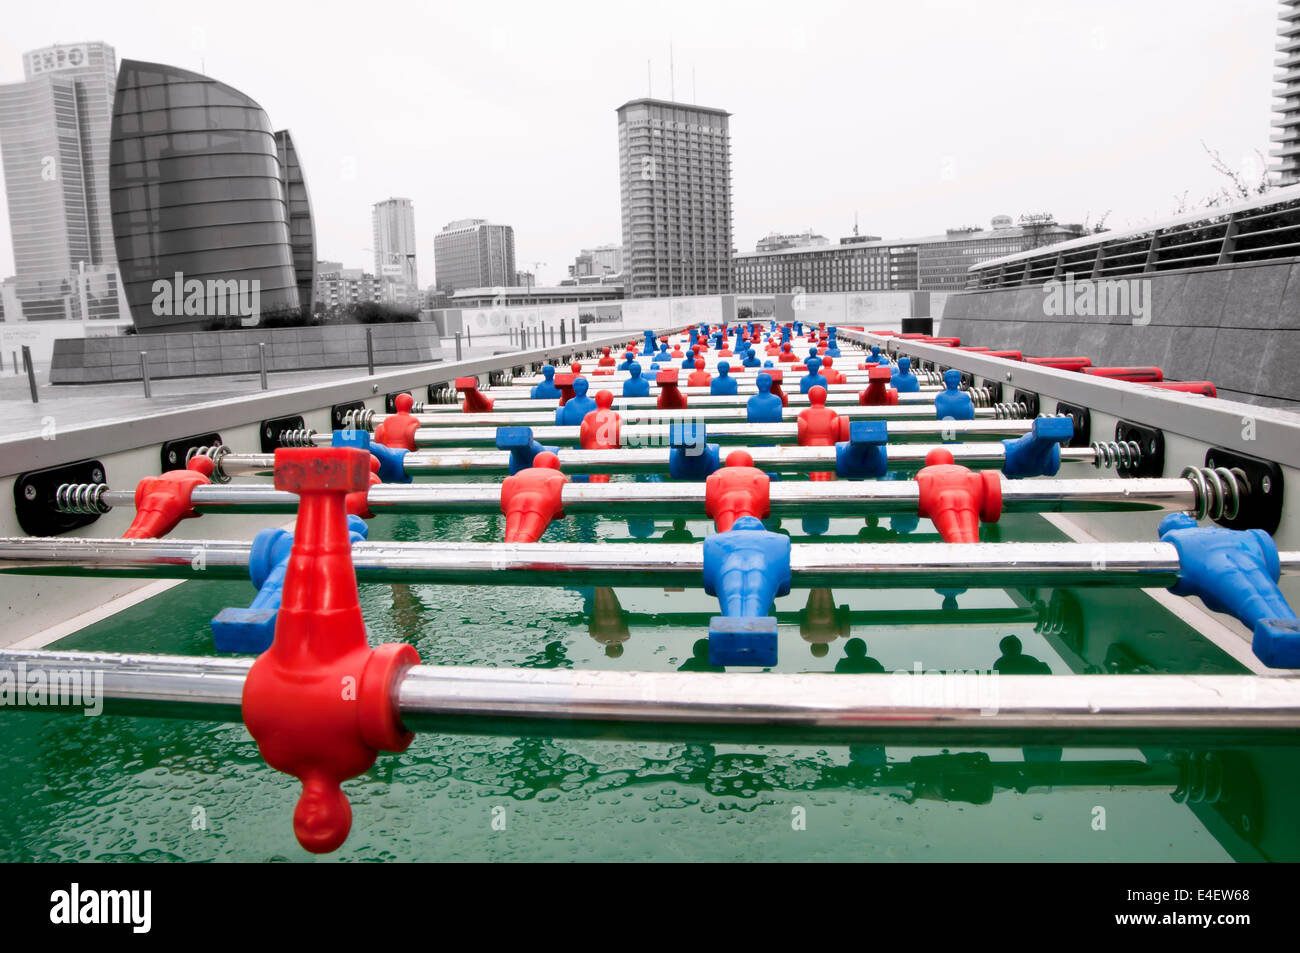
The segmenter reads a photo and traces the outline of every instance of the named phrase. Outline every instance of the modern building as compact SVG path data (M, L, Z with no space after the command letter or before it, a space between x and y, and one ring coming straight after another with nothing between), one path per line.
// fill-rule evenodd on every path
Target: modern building
M300 303L286 197L274 130L265 112L248 96L207 76L163 64L124 60L119 71L113 110L109 178L114 240L125 293L138 331L199 330L220 326L256 325L262 314L298 309Z
M756 252L770 252L795 247L811 247L828 245L829 241L826 237L815 234L809 229L802 233L770 233L756 243Z
M390 304L415 306L418 301L419 291L413 204L409 198L390 198L374 205L372 212L373 235L374 273L383 279L385 291L384 300Z
M1008 216L997 216L988 230L977 227L953 228L941 235L885 241L867 236L850 236L837 244L738 254L735 259L736 292L752 294L792 293L796 288L808 293L905 290L952 291L964 288L969 267L980 262L1081 236L1083 226L1058 224L1048 216L1025 217L1020 225L1012 225Z
M315 295L313 299L313 312L318 314L335 315L354 305L364 303L381 303L384 299L383 282L379 277L362 269L348 269L335 262L315 262Z
M16 294L26 321L126 318L120 292L109 199L109 148L116 65L114 48L100 41L54 46L24 54L24 81L0 86L0 141L15 262Z
M299 158L289 130L280 130L275 135L288 216L289 229L300 304L305 306L314 301L315 251L315 235L309 194Z
M512 226L491 224L486 219L463 219L450 222L436 235L434 244L436 284L440 291L449 296L459 289L515 285L516 272L514 232Z
M593 278L621 274L623 267L623 251L620 245L603 245L595 248L583 249L568 268L568 274L572 279Z
M1300 0L1282 0L1276 50L1278 55L1274 64L1277 69L1273 126L1271 156L1275 161L1273 168L1281 186L1300 182Z
M729 114L724 110L648 98L629 101L617 109L620 168L624 282L630 297L725 294L732 292L732 225Z
M552 287L544 286L487 287L462 289L449 296L447 306L455 308L498 307L596 302L618 300L624 297L623 286L615 284L567 286Z

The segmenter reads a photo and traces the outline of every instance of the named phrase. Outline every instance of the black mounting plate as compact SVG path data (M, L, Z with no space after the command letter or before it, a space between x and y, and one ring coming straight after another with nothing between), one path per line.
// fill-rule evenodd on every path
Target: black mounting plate
M1250 492L1241 498L1238 515L1232 519L1215 519L1216 523L1225 527L1238 530L1258 528L1272 535L1279 527L1282 515L1284 489L1282 468L1276 463L1222 448L1212 447L1206 451L1205 466L1210 468L1225 467L1230 470L1239 468L1246 473Z
M1163 475L1165 450L1163 434L1159 429L1148 427L1122 420L1118 420L1115 429L1115 439L1121 443L1133 441L1139 444L1141 450L1139 464L1135 467L1117 467L1118 474L1123 477L1159 477Z
M1089 445L1091 441L1091 421L1089 408L1058 401L1056 413L1062 415L1067 415L1073 418L1074 424L1074 435L1066 446L1073 447L1084 447Z
M346 415L354 411L362 411L366 408L364 402L359 400L331 405L331 430L338 430L347 429L345 419Z
M186 468L186 455L192 449L203 447L213 447L222 445L222 440L220 434L216 432L210 432L165 442L161 447L161 471L166 472Z
M1027 406L1029 418L1034 418L1038 416L1040 412L1040 402L1038 394L1032 391L1017 389L1013 389L1012 394L1011 403L1022 403Z
M106 471L101 461L92 459L18 474L13 485L16 515L20 528L30 536L53 536L94 523L100 514L70 514L57 511L55 505L57 489L64 484L100 484L106 482Z
M388 414L394 414L398 411L395 405L395 400L398 395L403 393L407 394L413 398L413 392L408 390L388 393L385 398L385 412Z
M280 440L281 436L285 431L306 429L304 419L301 415L295 415L269 419L262 422L259 433L261 448L261 453L272 453L281 446Z

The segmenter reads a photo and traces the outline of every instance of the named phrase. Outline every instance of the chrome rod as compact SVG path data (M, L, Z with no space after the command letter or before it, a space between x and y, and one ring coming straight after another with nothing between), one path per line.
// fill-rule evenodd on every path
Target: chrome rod
M553 426L557 407L553 401L550 409L533 411L514 411L452 414L422 413L415 416L424 427L461 426ZM688 414L690 419L711 424L731 424L747 422L747 411L744 406L718 407L692 404L686 411L620 407L617 399L612 409L620 413L623 425L651 424L663 421L678 421ZM833 409L840 416L855 419L888 420L937 420L933 401L891 406L836 405ZM1003 416L994 407L977 407L974 411L976 419L999 419ZM785 408L784 417L788 420L796 420L800 407ZM376 427L394 415L375 415L372 422Z
M1148 510L1194 511L1198 496L1195 485L1187 479L1112 479L1070 480L1003 480L1001 486L1003 512L1074 512ZM849 517L917 512L920 494L916 481L777 482L769 484L770 509L777 515L827 514ZM561 493L565 512L619 515L649 511L696 515L705 513L704 485L698 482L617 483L601 484L567 483ZM501 484L494 483L458 483L380 484L369 487L367 502L371 511L421 513L500 512ZM198 513L296 513L300 497L264 484L235 485L203 485L193 488L189 502ZM101 499L111 507L134 507L133 491L108 490Z
M503 396L503 388L494 388L486 393L495 400L493 413L540 411L549 410L552 414L558 406L558 399L534 399L528 396L528 389L519 389L519 397ZM733 395L714 395L706 388L678 388L689 396L689 406L693 409L701 407L745 407L749 398L758 392L751 386L746 392ZM657 397L624 397L616 394L613 409L622 412L634 410L657 409ZM430 416L444 417L464 414L459 403L433 404L426 403L420 411L419 417ZM918 405L929 408L933 414L935 389L924 393L899 393L899 406ZM860 390L836 390L828 393L827 404L835 406L844 405L857 406ZM799 393L796 386L795 392L786 392L790 408L810 406L809 395ZM593 381L587 396L593 396L595 390L606 389L597 381ZM376 425L386 419L387 414L375 414L373 420Z
M1026 735L1078 744L1195 736L1202 743L1243 734L1260 743L1293 743L1300 726L1300 678L1244 675L1026 675L918 673L868 674L701 673L504 668L417 665L404 672L393 699L408 730L518 734L528 722L552 736L669 737L695 732L754 740L768 737L846 742L908 738L1019 739ZM39 711L64 710L239 721L244 681L254 659L72 652L0 650L0 669L13 689L13 707ZM35 693L35 685L60 686L60 690Z
M891 441L928 438L997 440L1023 435L1031 430L1032 420L949 420L906 420L889 422L888 433ZM798 438L797 422L765 423L750 424L739 421L729 424L707 425L707 441L732 445L749 442L795 443ZM496 446L497 427L453 427L421 428L413 434L416 447L451 447ZM620 441L625 446L669 446L670 424L632 425L620 426ZM533 437L543 445L575 446L579 439L579 426L551 426L533 427ZM679 412L677 420L691 424L697 419L688 408ZM330 435L321 435L327 445Z
M971 586L1078 585L1168 587L1176 583L1180 560L1172 543L891 543L799 544L792 547L792 579L798 586L865 588ZM609 585L640 587L676 586L699 581L703 567L703 548L697 544L639 543L559 543L385 542L361 541L352 546L353 562L359 582L424 582L521 585ZM0 572L26 574L87 574L150 578L239 578L245 574L252 545L240 541L0 537ZM1300 572L1300 552L1280 552L1281 572Z

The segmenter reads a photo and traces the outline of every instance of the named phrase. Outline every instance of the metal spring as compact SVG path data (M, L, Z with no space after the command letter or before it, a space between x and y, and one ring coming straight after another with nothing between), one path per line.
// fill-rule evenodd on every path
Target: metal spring
M509 386L513 381L513 373L508 369L493 371L489 374L489 387L494 386Z
M937 385L943 383L942 373L934 370L913 370L912 372L918 379L918 383L922 384Z
M455 391L446 381L432 386L430 393L431 403L452 404L459 402Z
M970 396L975 407L988 407L992 406L996 403L994 389L988 386L971 386L965 390Z
M100 515L108 513L111 509L110 505L103 501L103 497L110 487L105 483L92 483L90 484L63 484L57 488L55 496L55 509L61 513L81 515Z
M225 445L207 446L191 447L186 454L185 461L186 467L193 458L204 455L213 461L213 473L211 478L214 483L228 484L231 478L224 470L222 466L222 459L233 451Z
M1026 402L1001 402L993 405L996 419L1025 419L1033 416L1032 409Z
M1104 468L1131 469L1136 467L1140 464L1142 457L1142 450L1140 444L1135 441L1108 441L1106 442L1095 442L1090 445L1094 453L1094 468Z
M375 411L365 408L357 408L346 412L343 416L343 430L372 430Z
M1224 795L1224 776L1223 767L1215 752L1188 752L1175 758L1180 770L1180 783L1171 795L1175 802L1197 804L1201 803L1216 804Z
M311 447L315 446L313 439L316 435L316 431L309 429L282 430L278 436L278 446L283 448L302 447Z
M1195 496L1195 509L1190 512L1198 521L1207 517L1213 520L1233 520L1239 515L1241 498L1250 494L1249 478L1243 469L1220 467L1215 468L1188 466L1179 475L1193 484Z

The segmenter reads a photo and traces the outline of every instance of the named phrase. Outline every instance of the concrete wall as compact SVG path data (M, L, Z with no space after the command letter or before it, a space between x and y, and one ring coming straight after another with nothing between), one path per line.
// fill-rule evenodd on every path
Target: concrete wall
M941 334L961 337L965 344L1017 349L1034 356L1085 355L1098 365L1158 365L1169 379L1211 380L1222 398L1300 410L1300 262L1288 258L1282 262L1232 266L1140 277L1150 283L1150 322L1142 325L1129 316L1085 317L1048 315L1044 306L1047 294L1042 286L949 295L943 310Z
M94 383L140 379L140 351L147 351L151 378L250 373L259 371L259 343L266 343L267 371L367 366L366 329L372 331L375 363L379 366L424 363L443 359L437 329L427 323L412 323L169 333L104 338L56 340L49 377L52 384Z

